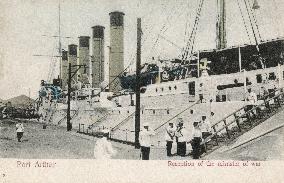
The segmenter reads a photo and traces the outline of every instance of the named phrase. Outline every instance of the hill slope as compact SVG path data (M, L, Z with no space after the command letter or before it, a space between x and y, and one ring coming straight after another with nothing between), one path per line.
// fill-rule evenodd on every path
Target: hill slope
M11 102L12 106L21 107L26 107L35 102L36 101L30 98L25 95L21 95L19 96L8 99L4 101L5 103L10 102Z

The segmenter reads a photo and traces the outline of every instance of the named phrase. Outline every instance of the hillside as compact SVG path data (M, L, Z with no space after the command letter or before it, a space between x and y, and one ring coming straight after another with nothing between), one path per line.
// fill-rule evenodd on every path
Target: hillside
M27 107L29 105L34 103L36 101L30 98L25 95L21 95L16 97L15 97L5 100L4 99L4 103L11 102L12 106L21 107Z

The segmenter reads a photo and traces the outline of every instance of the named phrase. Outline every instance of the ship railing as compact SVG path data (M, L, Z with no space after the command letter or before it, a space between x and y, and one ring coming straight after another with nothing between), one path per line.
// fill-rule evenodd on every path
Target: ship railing
M235 125L240 133L242 130L241 124L241 120L245 117L247 121L243 121L243 123L248 123L249 127L253 127L253 117L251 117L251 114L258 115L262 118L265 118L265 112L270 113L272 112L273 105L269 103L274 102L274 107L276 108L280 108L281 106L281 102L280 100L284 98L283 88L279 89L273 92L280 91L280 93L272 97L271 98L271 93L268 94L264 96L262 101L254 106L251 110L245 110L247 109L247 105L237 110L226 116L220 120L216 123L212 125L213 133L202 141L201 145L205 144L206 145L212 140L214 139L216 143L217 147L219 143L218 136L219 138L223 135L227 136L228 139L231 139L231 133L232 129L228 129L231 128L229 127ZM217 129L216 128L219 124L223 125L221 128ZM233 118L233 120L228 122L228 118ZM239 113L241 112L244 111L244 113L240 114Z

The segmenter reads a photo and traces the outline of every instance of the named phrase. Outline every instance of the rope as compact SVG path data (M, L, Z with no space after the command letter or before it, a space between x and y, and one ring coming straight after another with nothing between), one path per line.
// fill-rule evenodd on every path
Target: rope
M248 7L246 0L244 0L245 5L246 9L249 19L253 33L254 37L257 47L258 52L259 52L258 43L255 32L252 20L251 19L251 15L249 10Z
M252 44L249 34L247 24L246 24L244 16L241 8L239 0L237 0L237 3L241 14L242 20L244 24L247 35L249 40L250 44Z
M252 15L256 28L257 29L258 35L260 39L261 41L262 39L259 29L259 26L258 25L256 16L254 11L251 7L250 10L250 11ZM249 6L252 7L250 1L248 1Z
M195 42L196 33L198 28L199 22L200 17L204 1L205 0L200 0L199 6L198 8L196 18L195 16L194 26L191 33L189 40L186 45L184 53L182 55L182 61L186 60L189 54L189 50L190 52L191 55L193 51L193 47ZM190 49L191 46L191 50L188 49Z
M172 9L175 11L171 11L171 13L167 16L166 20L163 25L161 29L159 31L157 35L158 35L151 49L150 50L151 52L149 54L150 56L157 52L156 47L160 38L159 34L160 36L161 34L166 32L167 28L168 29L166 25L168 24L166 23L170 23L170 20L173 16L178 10L178 4L176 0L175 6ZM163 11L164 14L167 11ZM180 15L179 13L179 17L182 13L182 11Z

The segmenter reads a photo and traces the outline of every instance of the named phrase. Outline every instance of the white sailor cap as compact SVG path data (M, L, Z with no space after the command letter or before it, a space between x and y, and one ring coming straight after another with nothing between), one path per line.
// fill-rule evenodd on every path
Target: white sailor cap
M101 131L103 134L106 134L110 132L108 129L105 129Z
M143 124L144 127L147 126L149 127L149 122L148 124L147 122Z
M183 118L177 118L178 123L183 123L183 121L184 123Z

